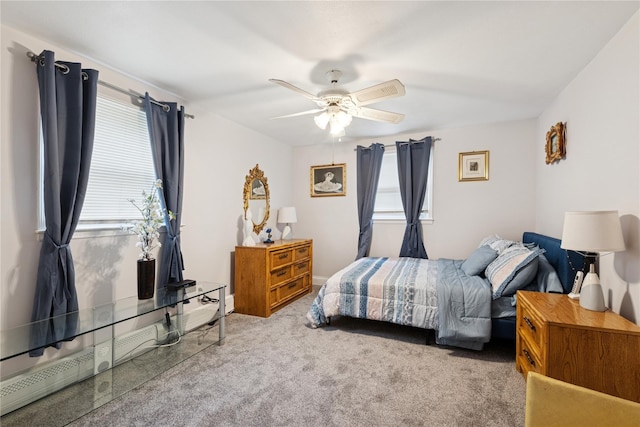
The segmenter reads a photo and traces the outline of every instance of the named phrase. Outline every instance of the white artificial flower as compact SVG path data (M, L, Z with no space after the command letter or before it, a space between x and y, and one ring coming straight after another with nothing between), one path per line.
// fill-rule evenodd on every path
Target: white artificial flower
M142 220L134 221L130 224L124 227L128 231L138 235L138 240L136 247L141 247L140 259L148 260L153 259L152 250L162 245L155 241L160 238L159 228L164 225L165 213L161 207L158 192L162 187L162 181L158 179L153 184L151 192L142 191L142 203L140 207L134 199L128 199L140 212L142 216ZM169 210L167 214L170 220L175 219L175 215Z

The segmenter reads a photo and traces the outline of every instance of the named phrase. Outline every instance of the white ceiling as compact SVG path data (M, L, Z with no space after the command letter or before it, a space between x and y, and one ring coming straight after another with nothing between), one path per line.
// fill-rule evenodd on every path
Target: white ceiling
M270 118L312 109L316 104L289 90L269 82L269 78L282 79L314 94L329 87L325 73L334 68L342 71L341 87L352 92L397 77L406 87L406 96L370 105L372 107L406 114L403 122L395 125L354 118L343 139L355 139L536 117L638 10L640 1L445 1L380 2L312 1L282 2L206 1L122 2L2 1L0 7L2 23L62 46L180 96L188 105L195 105L293 146L330 141L328 133L317 128L311 115L275 120Z

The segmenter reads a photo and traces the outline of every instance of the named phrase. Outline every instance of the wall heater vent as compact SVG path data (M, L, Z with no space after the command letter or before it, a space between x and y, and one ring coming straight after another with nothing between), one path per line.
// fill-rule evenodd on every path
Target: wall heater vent
M112 367L110 357L111 340L95 345L96 353L93 347L88 348L80 352L52 362L35 367L23 373L2 381L0 385L0 415L4 415L61 389ZM154 345L164 342L167 338L167 331L164 321L116 337L113 343L113 359L115 366L152 349ZM185 313L183 320L185 331L189 331L209 322L215 317L219 304L208 304ZM177 320L173 315L172 320L174 325Z
M51 393L93 375L93 368L94 358L93 347L51 363L46 366L34 368L24 373L1 382L0 402L1 416L43 397Z
M154 324L122 335L115 338L114 343L114 352L113 356L115 365L122 363L132 358L140 355L148 351L163 338L159 336L159 332L162 328L162 324Z

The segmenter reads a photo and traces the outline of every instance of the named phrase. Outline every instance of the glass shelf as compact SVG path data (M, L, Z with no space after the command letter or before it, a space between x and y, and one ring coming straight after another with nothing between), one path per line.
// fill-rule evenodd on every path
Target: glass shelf
M37 400L26 400L0 405L3 414L1 424L63 426L108 402L139 386L214 344L223 345L225 338L225 285L199 281L195 286L173 290L157 290L154 299L138 300L137 296L124 299L39 322L34 322L0 332L1 360L5 360L26 354L33 350L92 333L93 343L78 353L78 364L74 366L71 377L64 379L65 383L50 387L49 381L40 381ZM139 354L118 362L114 356L114 346L119 337L114 335L115 325L165 308L174 306L176 317L176 329L180 338L175 342L149 346ZM206 329L199 328L185 335L183 325L183 304L192 299L207 295L216 292L219 313ZM35 345L30 337L35 328L49 325L49 321L54 325L74 324L73 332L62 334ZM104 368L96 361L97 354L108 361ZM215 323L219 334L208 333ZM19 375L16 381L31 381ZM90 354L90 359L84 359L86 354Z
M0 331L0 361L4 361L42 347L48 347L60 342L72 340L77 337L168 307L179 306L180 311L184 302L212 292L219 291L220 299L220 312L224 314L224 289L227 285L205 282L199 282L194 286L183 289L170 291L166 289L156 290L156 294L153 298L146 300L138 300L137 296L122 299L114 302L19 326L11 329ZM46 336L41 339L33 339L31 335L39 330L46 330L51 326L61 332L54 336ZM220 339L222 340L225 334L221 324ZM70 327L64 325L75 325Z

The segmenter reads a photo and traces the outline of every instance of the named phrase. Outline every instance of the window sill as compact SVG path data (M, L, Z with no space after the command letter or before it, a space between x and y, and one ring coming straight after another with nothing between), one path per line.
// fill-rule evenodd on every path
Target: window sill
M133 235L135 234L123 229L129 223L107 223L103 224L79 225L76 229L72 239L82 239L100 237L107 237L129 235ZM44 235L45 229L36 229L37 240L42 241ZM164 225L160 227L160 233L164 233L165 229ZM180 228L182 229L186 225L182 224Z
M406 220L404 219L390 218L376 218L372 220L374 224L378 223L385 224L406 224ZM421 224L425 225L430 225L434 223L434 221L431 217L427 219L422 219L420 220Z
M81 225L77 227L72 239L79 239L101 237L106 237L128 235L132 234L122 228L125 224L117 223L110 224L103 224ZM44 235L45 229L38 229L36 233L40 242Z

